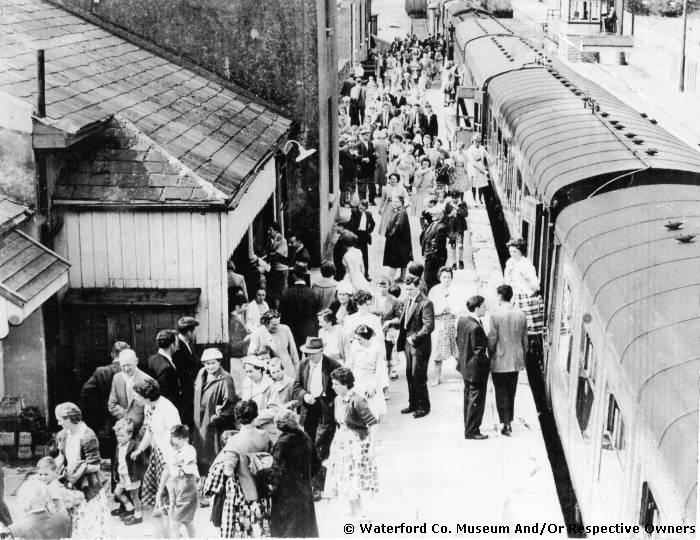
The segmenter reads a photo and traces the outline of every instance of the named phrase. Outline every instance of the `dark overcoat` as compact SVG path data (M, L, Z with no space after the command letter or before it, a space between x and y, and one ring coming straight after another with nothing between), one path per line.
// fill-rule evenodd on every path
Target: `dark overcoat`
M387 226L385 235L386 241L384 250L383 265L393 268L404 268L413 258L411 233L408 215L404 209L400 209L392 213Z
M320 470L321 462L314 444L305 432L298 428L283 431L273 449L275 490L271 502L270 531L272 537L285 538L306 538L319 537L312 490L312 479Z

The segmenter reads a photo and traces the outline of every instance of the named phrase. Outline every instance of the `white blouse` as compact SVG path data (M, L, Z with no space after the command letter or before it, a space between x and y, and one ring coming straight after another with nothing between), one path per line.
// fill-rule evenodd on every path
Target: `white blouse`
M149 414L148 425L152 435L152 443L158 447L165 456L172 448L170 444L170 431L173 426L181 424L179 413L177 409L168 399L161 396L156 403Z
M504 275L505 283L512 287L514 294L524 294L529 296L539 290L540 286L539 280L534 266L530 260L523 256L517 261L512 257L507 260Z

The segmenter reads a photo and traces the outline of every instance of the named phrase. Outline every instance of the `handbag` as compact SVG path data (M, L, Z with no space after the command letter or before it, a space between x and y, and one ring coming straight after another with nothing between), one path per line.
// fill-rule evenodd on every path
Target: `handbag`
M268 497L273 493L272 478L274 460L273 456L267 452L253 452L246 455L248 459L248 467L255 480L259 498Z

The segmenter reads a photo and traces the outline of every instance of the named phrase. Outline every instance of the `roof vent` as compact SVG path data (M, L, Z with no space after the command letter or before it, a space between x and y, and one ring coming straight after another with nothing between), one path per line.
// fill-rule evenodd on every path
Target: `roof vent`
M639 145L643 143L644 141L642 139L635 138L632 142L637 145Z
M609 123L614 126L618 124L619 122L620 121L616 120L612 119L614 120L609 120Z
M697 235L689 234L684 234L686 235L681 235L674 237L674 239L681 243L691 243L695 237Z
M641 113L640 114L642 118L646 118L649 116L645 113L643 112Z
M625 129L625 126L621 124L614 125L615 129L620 130Z
M637 134L630 132L628 132L624 134L627 138L632 139L637 136L635 135Z
M670 221L663 225L666 228L670 231L673 231L681 229L683 224L683 221Z
M603 111L603 112L600 113L600 114L603 118L607 118L609 115L609 113ZM615 121L611 121L611 123L613 122L617 122Z
M645 153L650 156L653 156L657 154L658 152L658 150L653 148L648 148L650 149L645 150Z
M649 119L650 123L655 124L655 125L659 123L658 122L657 120L652 118L653 119Z

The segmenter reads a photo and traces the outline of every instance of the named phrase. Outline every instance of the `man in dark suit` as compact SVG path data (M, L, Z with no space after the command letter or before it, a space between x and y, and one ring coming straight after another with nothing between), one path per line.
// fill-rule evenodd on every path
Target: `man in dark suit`
M421 244L423 254L425 261L424 279L428 289L429 290L440 281L438 274L440 268L445 265L447 258L447 241L449 229L443 208L440 206L436 206L430 209L430 213L432 221L425 231Z
M341 139L339 143L340 188L341 196L340 204L343 205L349 204L351 195L354 190L357 172L355 158L349 147L347 140Z
M357 166L360 198L364 199L368 197L370 204L374 204L374 199L376 195L376 190L374 184L374 151L373 146L369 139L370 129L366 126L362 126L359 131L360 139L357 145Z
M323 354L323 341L316 337L310 337L300 349L306 356L300 363L294 387L294 398L302 404L299 422L314 443L322 461L328 458L336 426L334 415L334 400L336 395L333 389L330 375L333 370L340 367L339 363ZM325 473L325 468L314 479L314 497L319 498L322 490Z
M350 96L350 92L355 85L356 85L355 80L351 77L349 77L343 81L340 94L344 97L348 97Z
M97 367L94 373L83 385L81 391L81 409L84 413L86 422L95 432L98 437L100 445L100 453L103 458L112 458L116 445L116 441L112 429L114 422L108 410L108 404L113 378L121 369L118 358L121 351L131 347L123 341L116 341L113 345L110 355L112 360L109 365Z
M407 297L404 302L404 310L398 322L399 334L397 341L397 351L404 351L406 358L406 372L409 394L409 406L401 410L402 414L413 413L414 418L422 418L430 413L430 403L427 385L427 375L429 359L432 347L431 334L434 329L434 310L432 302L419 291L419 279L409 274L405 281Z
M433 110L431 105L427 104L425 108L425 112L428 123L427 127L424 133L431 136L431 139L437 138L438 134L438 119L436 114Z
M298 263L303 263L308 266L311 262L311 258L308 250L298 236L294 235L289 238L288 244L289 246L289 267L293 269ZM289 285L291 288L296 278L292 273L289 280ZM308 271L304 278L306 282L306 284L310 286L310 275Z
M194 384L201 365L194 350L194 346L195 340L194 336L196 328L200 323L192 317L183 317L178 320L177 350L173 354L172 359L177 372L181 393L181 400L182 408L179 412L183 423L194 430L194 419L193 415L194 399Z
M379 129L387 130L390 122L393 116L392 108L390 103L386 102L382 104L382 111L377 115L374 122L378 125Z
M336 270L334 278L337 281L342 281L345 275L345 269L342 260L347 250L347 246L350 241L357 241L357 237L351 230L349 222L338 222L335 226L339 235L334 246L333 253L333 260Z
M492 378L494 384L496 403L499 419L503 425L502 434L510 436L512 431L511 424L514 413L514 401L517 388L519 373L525 366L525 356L528 346L527 321L524 312L511 305L513 290L509 285L501 285L496 289L499 296L499 309L492 313L490 319L491 324L488 336L488 344Z
M170 329L159 331L156 337L156 341L159 348L157 353L148 358L144 371L152 377L159 383L161 395L171 401L180 412L181 408L181 392L178 374L173 359L173 355L177 348L177 331Z
M480 318L486 313L485 302L482 296L476 295L469 298L466 303L469 315L459 317L457 324L457 344L459 352L457 366L458 371L462 374L464 381L464 434L466 439L481 440L488 438L488 436L480 433L480 427L483 417L489 371L489 360L487 355L488 343Z
M407 100L403 93L401 88L397 88L395 96L394 94L390 95L391 102L394 108L397 109L407 105Z
M307 284L305 279L308 269L307 264L300 261L296 263L293 270L294 282L292 286L285 291L281 299L279 309L281 316L281 323L289 326L298 348L308 337L317 335L317 330L318 313L321 309L321 299Z
M353 208L350 220L350 227L357 237L356 247L361 250L365 269L365 277L370 282L369 273L368 248L372 241L372 234L375 228L375 222L371 213L368 209L369 204L367 200L361 200L359 208Z
M428 118L422 110L419 103L414 103L412 111L409 113L407 123L407 131L414 136L419 128L421 133L425 133L428 128Z

